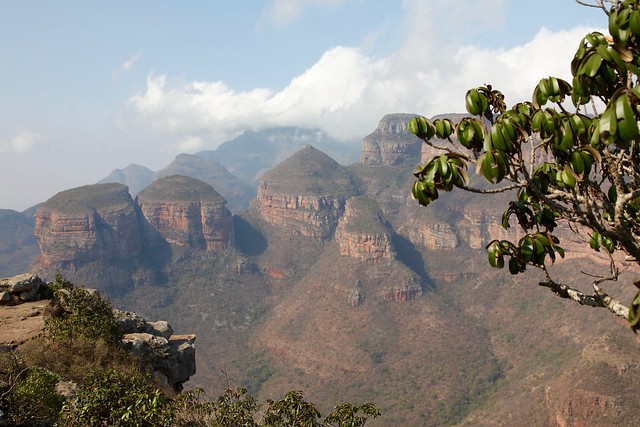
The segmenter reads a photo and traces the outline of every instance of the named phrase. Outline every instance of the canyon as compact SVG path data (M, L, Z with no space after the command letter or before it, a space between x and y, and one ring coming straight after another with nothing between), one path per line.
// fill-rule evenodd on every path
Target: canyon
M40 249L24 268L48 278L57 271L80 284L99 288L125 309L142 313L145 317L167 319L174 327L198 334L197 373L188 384L212 388L222 383L220 372L263 398L300 388L314 402L375 400L384 416L371 425L622 425L639 421L637 401L626 397L637 393L640 376L637 340L607 313L575 306L538 287L534 271L517 277L487 266L484 246L493 239L520 239L519 228L502 229L500 202L458 193L445 194L428 208L419 208L410 196L413 168L435 153L406 131L410 114L384 115L376 129L362 140L361 162L344 166L311 144L269 166L256 182L255 195L233 208L216 177L230 178L212 160L215 154L182 155L131 196L125 185L135 174L113 174L114 183L95 184L61 192L34 209L31 241L15 234L16 247ZM591 281L575 271L597 274L608 266L606 258L584 249L578 239L567 233L561 235L568 255L550 270L578 287ZM622 284L614 290L623 302L633 294L632 286ZM634 269L623 261L622 283L631 283ZM235 157L235 168L242 164L242 157Z

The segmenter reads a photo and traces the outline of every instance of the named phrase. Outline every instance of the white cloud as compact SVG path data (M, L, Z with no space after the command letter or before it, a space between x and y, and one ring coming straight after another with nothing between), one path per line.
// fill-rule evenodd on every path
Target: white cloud
M131 98L130 102L142 120L159 131L185 139L192 135L202 135L215 146L249 129L256 130L276 126L297 126L322 129L338 140L358 140L375 128L379 119L386 113L407 112L430 116L441 113L464 111L464 95L466 90L487 83L504 92L508 105L530 99L533 88L540 78L552 75L570 80L569 64L581 38L592 29L578 28L569 31L553 32L543 28L529 43L508 49L483 49L472 46L459 46L450 37L453 32L434 14L428 14L437 2L421 0L406 0L407 21L404 45L395 54L385 57L366 56L360 48L339 46L326 51L318 61L303 73L292 78L288 86L278 92L264 87L238 93L222 82L193 82L185 84L171 84L165 75L148 75L146 91ZM470 6L468 1L448 0L448 14L486 16L485 23L496 26L500 22L489 21L489 16L500 16L504 1L482 0ZM281 4L303 4L306 0L282 0Z
M140 58L140 53L136 53L121 65L121 69L126 72L130 71L134 65Z
M140 53L136 53L129 58L125 61L116 69L112 71L112 81L116 82L121 74L131 71L133 67L141 57Z
M311 6L316 7L336 7L345 1L343 0L273 0L268 5L263 14L262 20L265 20L278 27L283 27L291 24L295 22L304 9Z
M178 146L181 152L195 152L203 149L204 146L204 142L202 138L194 136L189 136L180 142Z
M40 134L27 130L19 131L16 135L5 141L0 141L0 153L8 152L19 153L24 153L30 151L42 137Z

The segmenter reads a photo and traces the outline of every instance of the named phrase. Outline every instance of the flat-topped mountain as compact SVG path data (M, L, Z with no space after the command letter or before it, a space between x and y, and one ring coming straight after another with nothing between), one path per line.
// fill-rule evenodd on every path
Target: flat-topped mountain
M142 191L133 205L142 235L139 255L99 265L94 261L91 277L136 283L115 297L128 308L166 319L199 334L199 372L192 385L214 387L222 369L260 398L269 398L291 389L305 390L305 396L323 405L338 396L351 401L375 400L385 414L375 425L637 425L638 403L627 397L639 393L640 366L634 337L606 311L585 309L540 289L535 271L516 276L488 267L484 246L493 239L518 238L522 232L514 222L508 231L501 228L501 204L465 192L441 193L439 201L421 209L410 196L412 173L420 158L422 144L405 131L410 114L386 115L370 138L363 141L363 162L346 168L313 146L307 146L262 175L256 199L229 224L221 191L192 177L164 176ZM52 236L61 240L77 238L77 252L83 254L90 238L115 233L111 212L117 212L120 187L93 187L72 191L77 197L63 197L44 204L44 209L59 220ZM574 272L596 273L599 262L607 270L609 259L596 253L576 251L562 236L567 255L550 269L588 292L592 280ZM75 260L55 265L66 275L86 268ZM193 170L203 160L184 155L177 158ZM622 262L620 283L631 283L632 271ZM620 285L624 301L637 291ZM228 234L217 240L207 229ZM145 259L158 251L168 257ZM87 200L103 201L87 209ZM207 218L216 218L218 225L207 225ZM463 115L446 115L456 121Z
M172 175L157 180L152 183L138 195L137 200L143 215L149 223L168 243L192 250L203 250L209 252L213 252L225 249L233 243L233 227L231 214L227 207L226 200L208 184L195 178L177 175Z
M35 211L35 234L41 249L41 262L47 266L54 264L92 261L117 257L134 257L140 254L141 246L141 229L135 204L124 184L108 183L83 186L61 192L50 198Z
M286 229L289 233L298 234L323 240L330 237L344 209L345 200L357 192L348 170L325 154L308 144L307 146L265 174L261 178L257 196L257 205L262 216L266 221Z

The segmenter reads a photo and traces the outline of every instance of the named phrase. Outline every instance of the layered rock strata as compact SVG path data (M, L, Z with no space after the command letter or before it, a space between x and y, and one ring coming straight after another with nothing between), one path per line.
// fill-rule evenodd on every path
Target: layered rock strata
M35 213L35 227L34 232L41 249L40 262L46 267L56 264L71 264L118 257L137 257L141 249L141 229L135 205L125 185L114 183L106 183L80 187L58 193L38 208Z
M408 121L416 115L412 114L395 113L397 114L388 114L383 117L374 131L363 139L361 157L361 163L367 165L378 165L393 166L398 165L409 159L419 157L421 148L421 140L407 130Z
M123 334L122 342L125 347L144 362L150 364L153 368L155 377L159 380L160 384L168 385L173 391L181 391L184 383L196 373L195 348L196 335L192 334L182 335L176 335L170 325L164 321L149 322L136 313L118 310L114 310L115 317Z
M231 214L226 205L226 200L209 185L199 180L184 176L175 175L156 180L138 195L137 200L143 215L149 223L170 244L187 248L191 250L202 250L206 252L214 252L223 250L231 246L233 241L233 226Z
M260 181L256 203L262 217L266 221L284 229L289 233L325 240L331 236L343 212L346 199L355 194L356 190L346 169L325 154L308 145L264 175Z
M383 221L382 214L376 202L365 196L350 198L346 203L344 215L340 220L335 235L335 239L338 243L340 254L366 262L375 262L394 259L390 233Z

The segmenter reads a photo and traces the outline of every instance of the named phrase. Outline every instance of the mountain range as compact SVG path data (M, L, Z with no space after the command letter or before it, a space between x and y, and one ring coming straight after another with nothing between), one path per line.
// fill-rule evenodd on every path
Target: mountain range
M217 151L178 155L172 164L157 172L133 165L113 173L100 183L63 191L37 207L32 218L12 211L0 211L0 231L4 247L0 275L14 274L11 269L29 269L48 278L58 271L73 281L103 290L120 306L153 318L167 319L174 327L198 334L197 373L190 383L216 392L232 381L265 398L296 388L321 406L340 400L376 402L384 415L373 426L416 425L530 425L535 426L634 425L640 422L640 368L638 340L607 312L578 307L538 288L534 272L515 277L488 267L484 246L494 238L518 238L518 230L501 228L499 202L463 193L446 194L427 208L420 208L410 197L413 168L433 153L406 129L410 114L391 114L382 118L377 128L363 138L359 162L346 150L340 160L328 150L340 148L317 131L288 128L251 133L222 145ZM552 268L576 286L589 281L574 271L594 272L609 261L585 250L569 232L562 235L567 257ZM628 301L634 290L623 285L615 292ZM631 283L632 268L622 274L621 283Z

